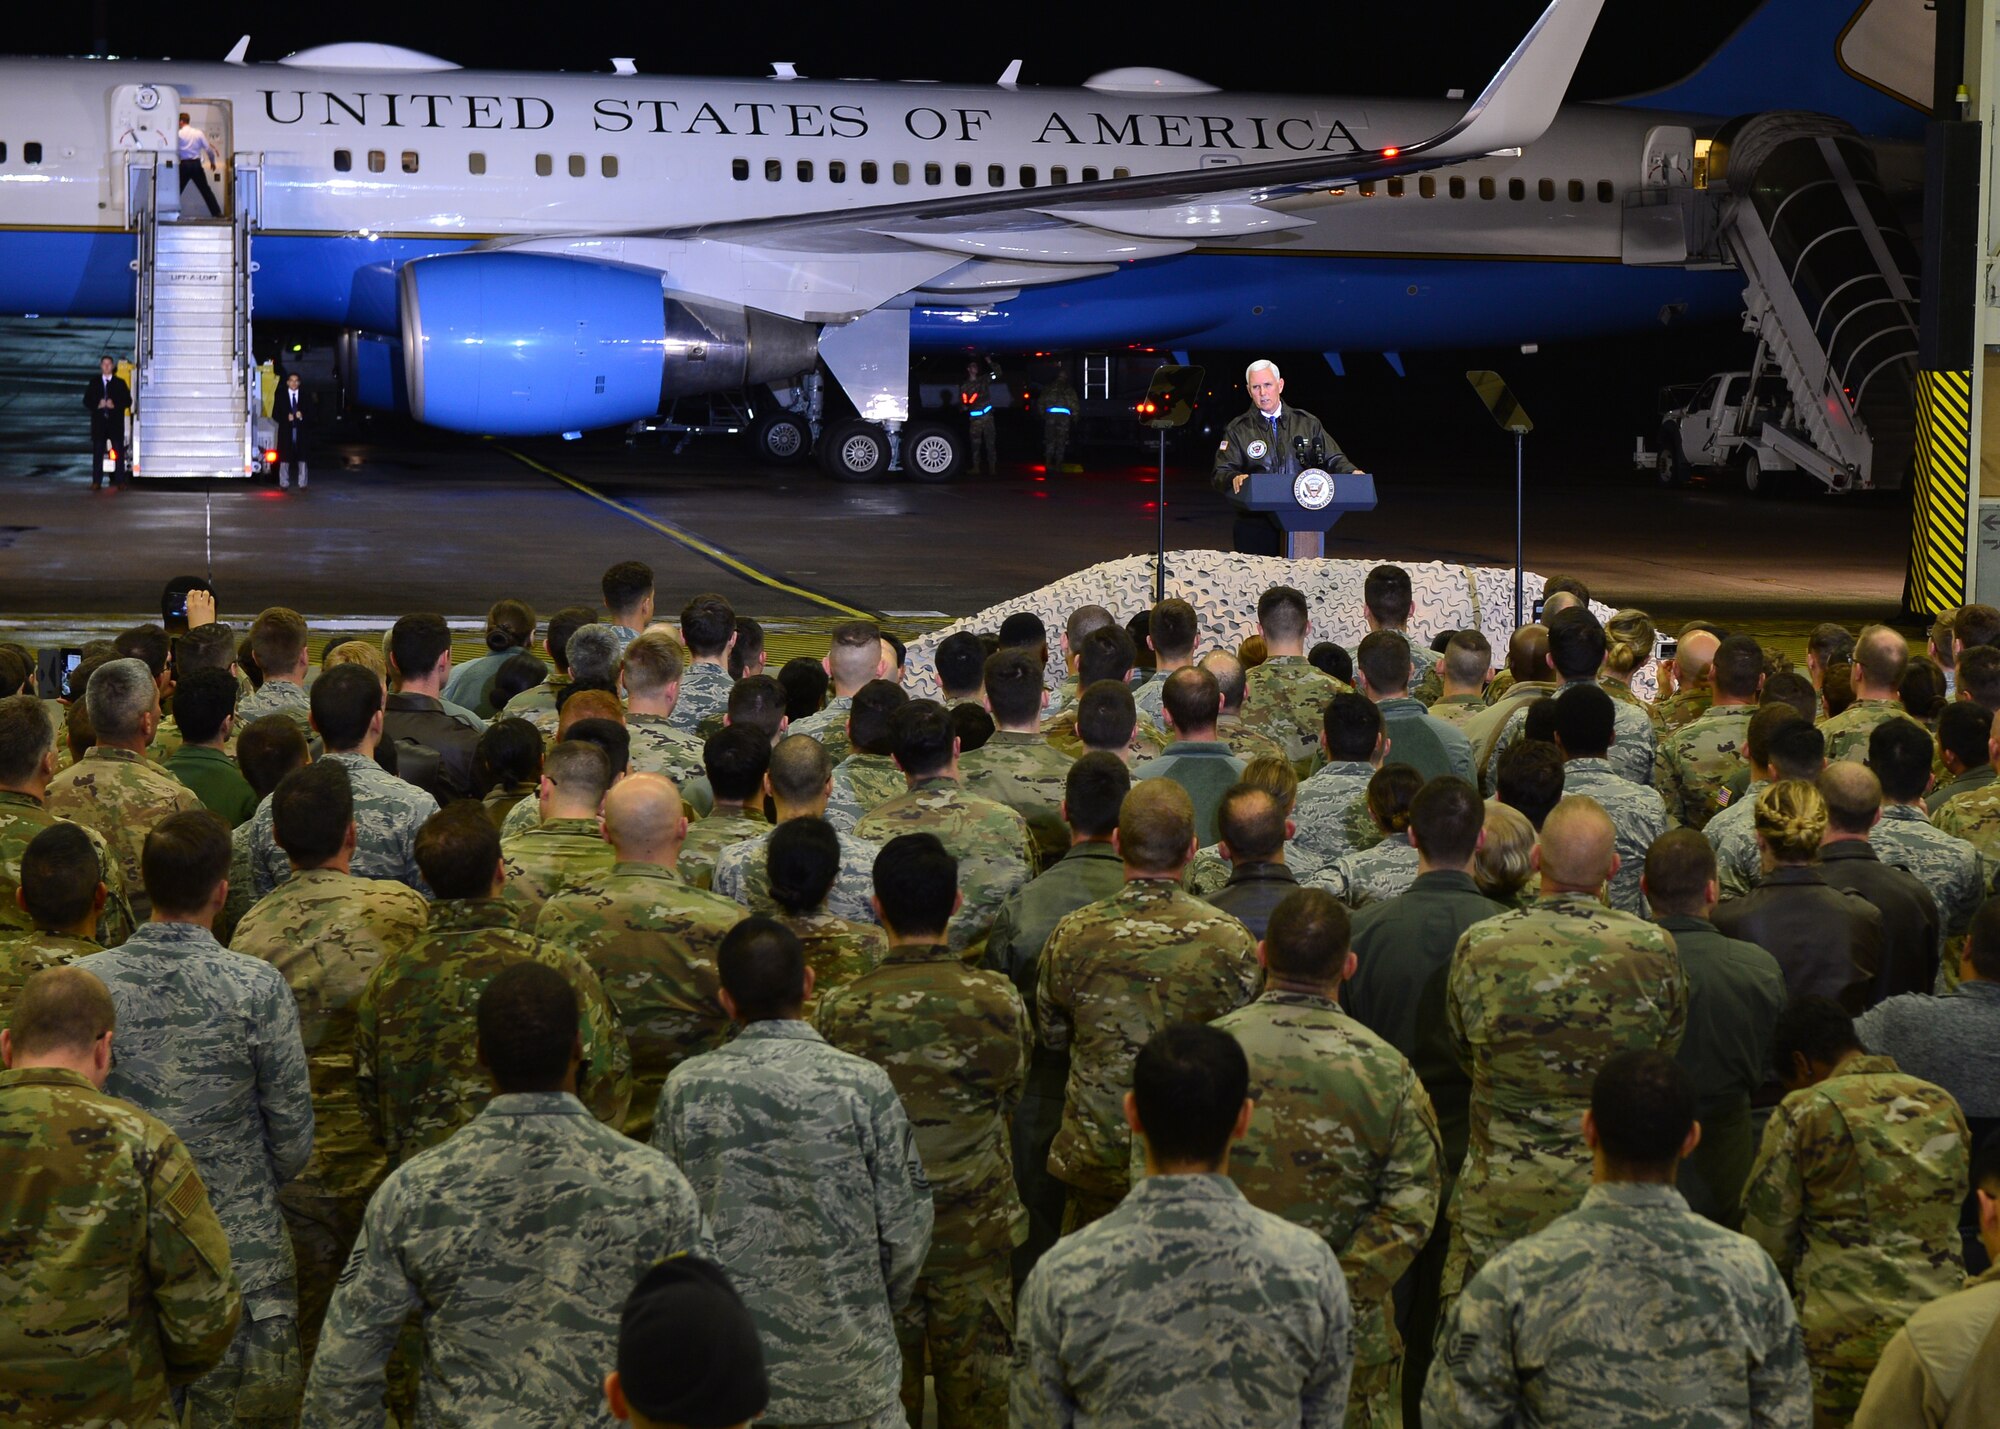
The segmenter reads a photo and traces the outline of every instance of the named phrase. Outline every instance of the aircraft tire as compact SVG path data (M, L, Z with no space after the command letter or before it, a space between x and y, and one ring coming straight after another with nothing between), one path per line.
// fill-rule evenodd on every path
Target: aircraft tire
M966 448L963 436L953 428L937 422L919 422L908 425L903 432L901 452L903 470L914 482L943 483L955 479L963 470Z
M832 427L824 438L820 453L820 463L825 474L837 481L856 483L873 482L885 479L889 470L889 449L886 435L877 424L852 417Z
M755 419L748 434L749 445L754 460L761 464L793 464L812 456L813 443L809 426L804 418L785 410L769 410Z

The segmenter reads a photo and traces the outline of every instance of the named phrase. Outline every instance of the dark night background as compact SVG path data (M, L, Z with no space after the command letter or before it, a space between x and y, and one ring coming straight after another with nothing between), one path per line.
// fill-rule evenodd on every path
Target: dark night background
M1454 87L1477 93L1543 8L1533 0L1276 6L1072 5L1037 3L604 5L347 3L317 6L144 6L98 3L25 7L10 17L5 44L15 52L218 59L246 32L252 61L272 61L301 47L344 40L378 40L423 50L471 68L608 71L610 56L634 56L642 73L758 76L775 60L793 60L806 76L992 82L1012 58L1024 59L1023 85L1073 86L1100 69L1136 64L1175 68L1227 89L1435 97ZM1348 352L1348 377L1336 380L1314 354L1284 354L1290 396L1321 412L1359 459L1441 469L1490 458L1511 477L1511 451L1464 385L1465 368L1494 366L1510 380L1539 425L1530 458L1562 458L1552 480L1597 480L1622 469L1634 435L1652 429L1656 388L1749 360L1751 341L1728 323L1696 330L1660 330L1587 346L1406 354L1407 378L1398 379L1372 353ZM1579 100L1631 95L1667 84L1696 68L1757 5L1748 0L1608 0L1568 97ZM1244 354L1195 353L1223 381L1240 372Z

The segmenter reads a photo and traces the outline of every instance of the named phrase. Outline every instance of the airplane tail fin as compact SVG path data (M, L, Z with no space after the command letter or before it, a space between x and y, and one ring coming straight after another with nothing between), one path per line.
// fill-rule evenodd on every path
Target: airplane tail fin
M1724 115L1785 109L1824 113L1846 120L1864 135L1919 139L1929 112L1937 14L1917 0L1766 0L1698 69L1672 86L1617 101L1631 106Z

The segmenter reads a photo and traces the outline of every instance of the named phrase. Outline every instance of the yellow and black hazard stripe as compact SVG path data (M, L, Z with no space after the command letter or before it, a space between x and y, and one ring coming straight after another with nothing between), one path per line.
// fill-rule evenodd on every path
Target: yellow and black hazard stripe
M1918 373L1913 477L1913 515L1907 601L1913 613L1932 617L1955 609L1966 600L1966 545L1970 519L1971 397L1972 373L1968 370L1924 371Z

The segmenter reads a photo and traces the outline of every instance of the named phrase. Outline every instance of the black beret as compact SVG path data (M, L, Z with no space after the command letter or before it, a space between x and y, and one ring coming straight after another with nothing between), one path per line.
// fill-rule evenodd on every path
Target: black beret
M708 1429L738 1425L764 1412L769 1395L761 1346L754 1321L718 1264L686 1254L662 1262L642 1277L622 1309L616 1368L626 1400L649 1419Z

